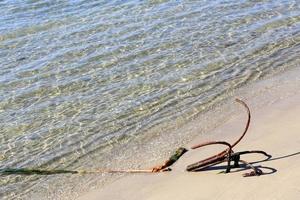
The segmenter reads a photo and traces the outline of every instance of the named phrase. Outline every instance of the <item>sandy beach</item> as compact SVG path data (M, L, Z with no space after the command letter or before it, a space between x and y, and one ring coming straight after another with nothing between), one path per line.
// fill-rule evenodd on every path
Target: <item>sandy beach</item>
M257 107L248 95L249 105L252 112L252 119L249 130L245 137L234 149L235 151L250 150L262 150L273 156L270 160L264 161L265 157L261 155L243 155L242 159L254 163L254 166L260 166L264 174L260 176L248 177L243 177L242 174L251 170L249 169L240 168L234 169L228 174L221 173L224 169L224 163L211 170L199 172L186 172L185 169L187 165L212 155L224 148L215 146L202 148L201 150L191 150L184 155L181 159L172 166L172 171L155 174L138 174L127 176L100 189L92 191L80 197L79 200L113 199L124 200L154 200L215 199L300 199L300 125L299 121L300 111L300 94L298 89L299 81L294 73L294 80L286 82L279 78L270 83L272 85L278 85L270 90L269 95L262 91L269 86L263 82L259 84L255 94L264 94L255 96L262 99L264 95L270 96L274 95L278 97L263 106ZM241 107L241 112L213 130L211 133L197 137L187 145L188 148L195 144L211 140L225 140L231 143L239 136L243 129L246 119L246 114Z

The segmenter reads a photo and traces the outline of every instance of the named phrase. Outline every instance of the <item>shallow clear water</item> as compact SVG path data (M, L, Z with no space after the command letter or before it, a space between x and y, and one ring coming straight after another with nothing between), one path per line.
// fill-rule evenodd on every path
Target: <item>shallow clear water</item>
M132 148L131 142L147 143L143 138L163 134L158 130L171 129L174 123L179 126L194 118L223 99L233 90L267 75L271 75L287 69L299 66L300 38L300 1L281 0L271 1L258 0L176 1L159 0L139 1L98 1L94 0L52 1L29 0L25 1L14 0L1 0L0 5L0 167L29 167L77 169L81 167L113 166L117 161L113 159L115 149ZM44 177L4 176L0 181L0 198L27 198L42 186L51 198L51 191L58 190L62 176ZM94 178L81 179L83 185ZM125 163L126 159L119 156L118 162ZM74 185L78 179L68 177ZM55 198L65 193L57 191Z

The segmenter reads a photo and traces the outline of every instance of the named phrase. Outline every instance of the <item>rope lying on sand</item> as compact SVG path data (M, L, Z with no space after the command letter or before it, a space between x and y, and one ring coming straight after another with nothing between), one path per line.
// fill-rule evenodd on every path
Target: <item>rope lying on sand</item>
M257 153L262 154L268 157L267 160L272 157L263 151L257 151L259 150L251 151L246 151L238 152L234 153L233 148L235 146L242 140L246 133L249 127L251 117L250 110L246 103L240 99L236 99L236 101L245 107L248 115L248 119L244 130L242 134L232 145L227 142L223 141L217 141L207 142L193 146L192 149L194 149L210 145L219 144L225 145L229 148L215 155L210 157L187 166L187 171L202 171L208 169L208 168L223 162L227 162L227 168L225 172L228 173L232 167L230 163L234 161L233 167L240 167L239 163L242 163L250 167L253 171L249 173L244 174L244 176L249 176L260 175L264 173L257 167L254 167L252 164L240 159L240 155L245 154L253 153ZM150 169L139 169L117 170L96 169L94 170L62 170L58 169L50 170L37 169L21 168L8 168L0 169L0 174L7 175L15 174L28 175L35 175L33 174L42 175L65 174L80 174L103 173L153 173L171 171L170 166L174 164L182 155L188 151L186 148L180 147L176 151L170 158L161 165L154 167Z
M59 170L61 169L55 170L46 170L38 169L22 168L16 169L8 168L6 169L1 169L0 172L1 174L6 175L16 174L23 175L35 175L33 174L40 175L45 175L64 174L82 174L101 173L152 173L152 169L146 170L148 169L126 170L106 170L102 169L88 170Z
M22 175L44 175L65 174L82 174L103 173L149 173L162 172L171 171L171 170L172 169L168 167L170 166L176 162L187 150L181 147L176 150L176 151L163 165L157 166L150 169L143 169L113 170L100 169L88 170L67 170L55 169L51 170L23 168L8 168L0 169L0 174L7 175L17 174Z

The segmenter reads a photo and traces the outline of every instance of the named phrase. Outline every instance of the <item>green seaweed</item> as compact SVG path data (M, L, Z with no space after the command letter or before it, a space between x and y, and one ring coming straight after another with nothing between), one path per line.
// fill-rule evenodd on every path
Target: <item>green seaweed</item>
M78 171L68 170L59 170L61 169L55 170L47 170L39 169L21 168L3 168L5 169L0 169L0 174L5 175L46 175L63 174L75 174L79 173Z
M174 154L170 156L169 160L167 160L166 165L166 166L170 166L176 162L182 155L188 151L186 148L181 147L179 148L178 148Z

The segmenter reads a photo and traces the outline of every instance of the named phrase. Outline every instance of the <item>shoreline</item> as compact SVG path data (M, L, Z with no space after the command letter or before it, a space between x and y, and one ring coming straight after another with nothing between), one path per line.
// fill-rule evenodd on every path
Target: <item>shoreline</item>
M265 80L259 81L256 85L240 89L249 92L242 92L242 99L246 99L251 111L252 117L249 130L245 137L234 149L235 151L252 150L262 150L273 156L269 161L260 162L265 158L260 155L246 155L242 158L250 162L257 162L255 166L261 165L264 175L256 177L242 177L243 172L249 172L249 169L241 172L239 169L233 169L231 174L217 174L225 169L210 170L194 173L185 171L185 167L189 164L215 154L223 148L221 147L209 147L198 150L190 150L172 166L173 172L154 174L139 174L126 176L101 188L90 192L79 197L78 200L97 199L131 199L154 199L158 200L171 199L265 199L298 199L300 196L300 189L296 187L300 184L300 167L300 140L299 136L300 126L298 119L300 112L300 90L298 90L300 86L297 75L300 70L296 69L287 72L282 75ZM235 140L240 134L243 128L246 118L244 110L237 108L242 111L232 116L221 125L212 130L210 134L202 134L188 143L187 148L195 144L212 140L223 140L231 142ZM257 102L259 98L262 102ZM222 167L226 164L220 164ZM268 96L267 100L264 95Z

